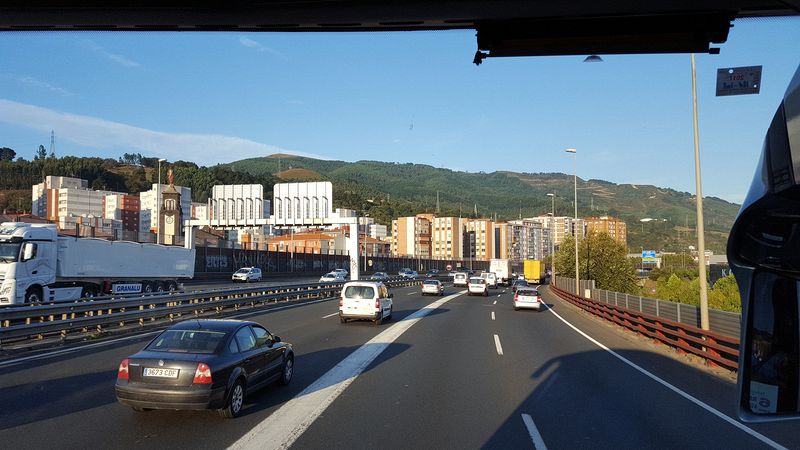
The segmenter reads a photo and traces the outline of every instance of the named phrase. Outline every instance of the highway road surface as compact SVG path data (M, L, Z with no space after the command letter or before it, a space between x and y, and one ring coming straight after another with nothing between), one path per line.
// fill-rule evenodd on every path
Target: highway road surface
M589 316L543 290L549 310L513 312L511 291L492 290L490 297L469 297L449 285L445 297L421 297L418 287L394 288L394 319L378 327L370 322L339 323L335 299L245 315L293 344L297 355L295 377L289 387L273 386L247 398L242 417L226 421L213 412L133 411L117 403L113 389L119 360L141 348L150 336L131 337L65 352L28 355L0 362L0 442L3 448L113 449L234 448L462 448L685 448L710 449L800 448L800 437L796 423L745 425L734 419L736 388L732 379L689 364L669 352Z

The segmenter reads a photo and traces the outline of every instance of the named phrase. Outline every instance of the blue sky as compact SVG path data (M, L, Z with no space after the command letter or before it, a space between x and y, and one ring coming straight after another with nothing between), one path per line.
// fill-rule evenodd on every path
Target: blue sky
M241 33L114 33L102 32L4 33L0 39L0 144L11 148L30 160L39 144L49 145L50 129L56 132L56 154L116 157L127 151L209 165L284 151L348 161L363 159L420 163L466 171L572 172L572 162L563 148L578 148L578 176L621 183L650 184L694 192L694 176L689 55L604 56L604 63L582 63L583 57L494 58L477 67L471 63L476 48L473 30L446 32L309 34ZM800 60L800 19L737 21L720 55L697 55L700 131L704 193L740 203L746 194L769 122ZM714 97L717 67L764 65L761 94L748 96Z

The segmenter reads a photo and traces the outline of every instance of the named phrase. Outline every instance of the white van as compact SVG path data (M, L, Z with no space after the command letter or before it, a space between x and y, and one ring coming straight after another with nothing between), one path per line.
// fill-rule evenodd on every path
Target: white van
M453 277L453 287L457 286L466 287L468 283L468 277L466 273L462 272L456 272Z
M486 280L486 284L491 288L497 288L498 284L498 279L495 273L496 272L483 272L480 277Z
M392 314L393 298L393 294L389 293L387 288L383 283L377 282L360 281L358 282L349 282L344 285L340 294L339 311L340 322L345 323L350 319L362 319L374 321L376 325L380 325L385 320L390 320Z

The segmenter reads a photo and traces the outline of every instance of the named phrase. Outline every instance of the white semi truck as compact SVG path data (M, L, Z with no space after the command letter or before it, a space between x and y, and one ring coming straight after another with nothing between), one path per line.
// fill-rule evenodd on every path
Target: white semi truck
M55 225L7 222L0 224L0 306L69 301L105 294L146 293L178 290L180 280L192 278L194 274L195 250L181 247L87 238L59 236Z

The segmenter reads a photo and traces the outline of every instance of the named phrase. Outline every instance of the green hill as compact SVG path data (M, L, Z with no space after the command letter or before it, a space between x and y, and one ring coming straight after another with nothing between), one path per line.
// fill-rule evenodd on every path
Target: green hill
M273 155L266 157L248 159L226 164L235 172L246 172L256 177L273 178L284 181L328 180L334 183L334 206L365 210L380 223L389 224L393 217L435 211L438 191L441 215L471 216L477 206L478 216L493 217L504 220L543 214L551 212L551 200L546 193L556 193L556 215L573 215L573 176L560 173L521 173L505 171L486 173L461 172L419 164L403 164L374 161L343 162L286 155ZM601 180L583 180L578 178L578 213L580 217L607 214L619 217L628 223L628 244L632 253L642 248L670 251L686 250L689 245L696 245L694 200L692 194L649 185L616 184ZM739 206L715 197L706 197L704 203L707 248L717 253L724 253L727 236ZM655 219L644 222L640 219Z

